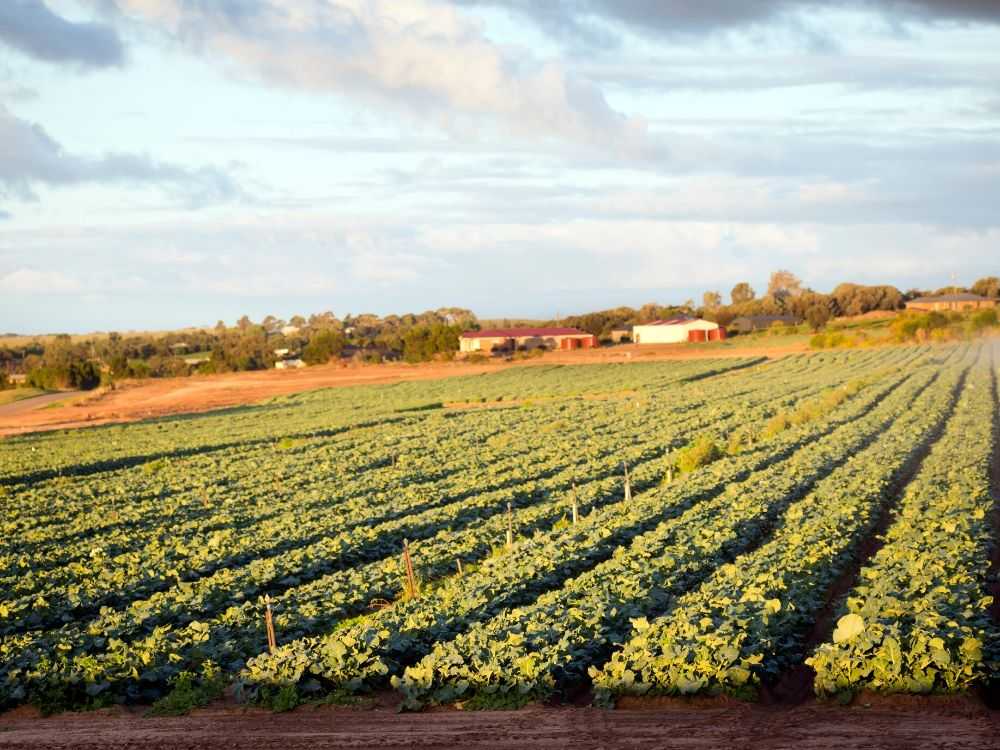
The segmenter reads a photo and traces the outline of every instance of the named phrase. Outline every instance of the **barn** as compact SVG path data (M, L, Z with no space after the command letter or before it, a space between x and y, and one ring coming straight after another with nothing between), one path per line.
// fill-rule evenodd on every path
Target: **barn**
M563 349L592 348L598 345L597 337L574 328L552 327L533 328L523 327L521 328L505 328L463 332L460 338L460 351L464 353L483 352L481 353L506 352L543 348L548 349Z
M680 317L667 320L663 320L633 326L633 342L637 344L667 344L691 342L699 342L724 339L726 331L716 323L698 318Z

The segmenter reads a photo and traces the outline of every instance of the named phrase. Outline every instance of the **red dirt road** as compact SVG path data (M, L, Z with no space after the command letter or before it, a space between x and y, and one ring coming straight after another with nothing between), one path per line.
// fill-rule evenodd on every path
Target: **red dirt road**
M291 713L276 715L257 710L208 709L184 718L146 718L137 713L70 714L44 719L16 713L0 716L0 748L249 748L293 750L312 748L361 748L547 750L551 748L602 748L606 750L670 748L770 750L780 748L803 750L865 748L896 750L919 748L949 748L953 750L985 750L1000 747L1000 714L967 702L923 702L920 706L864 705L850 708L809 704L788 709L736 704L710 708L678 707L649 710L603 710L588 708L529 708L515 712L477 712L444 711L425 714L398 714L390 709L360 710L329 708L302 708Z
M323 366L287 371L274 370L179 378L156 379L127 383L113 391L92 393L55 408L29 407L30 401L20 402L23 406L10 415L0 412L0 436L29 432L71 428L118 422L126 422L167 415L196 412L254 403L277 396L324 388L445 378L496 371L506 367L609 362L645 362L659 360L761 356L774 358L806 350L800 345L766 348L692 348L676 346L622 346L604 349L549 353L542 358L509 363L469 364L457 362L410 365L400 363L360 366Z

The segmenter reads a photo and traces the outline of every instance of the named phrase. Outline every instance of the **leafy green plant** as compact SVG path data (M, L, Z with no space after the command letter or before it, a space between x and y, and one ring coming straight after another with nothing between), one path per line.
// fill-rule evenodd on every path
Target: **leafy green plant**
M155 702L150 712L153 716L174 716L185 715L197 708L203 707L221 697L226 686L226 681L218 667L211 662L204 662L200 674L184 670L171 680L171 690L167 695Z

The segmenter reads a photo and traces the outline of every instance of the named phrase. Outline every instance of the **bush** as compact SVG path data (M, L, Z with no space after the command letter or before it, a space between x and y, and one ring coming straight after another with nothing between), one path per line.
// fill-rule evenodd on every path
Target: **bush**
M212 701L222 696L226 684L218 668L211 662L206 662L200 675L187 671L180 672L171 682L172 691L154 704L151 713L158 716L175 716L188 714L193 709L206 706Z
M705 435L695 440L676 454L676 466L681 474L686 474L692 472L717 460L723 456L724 452L712 436Z
M988 328L995 327L998 325L998 317L996 309L986 309L978 312L972 316L970 323L973 330L978 332Z
M344 346L344 338L339 332L332 330L322 330L313 335L303 351L302 360L309 365L324 364L334 357L340 354Z

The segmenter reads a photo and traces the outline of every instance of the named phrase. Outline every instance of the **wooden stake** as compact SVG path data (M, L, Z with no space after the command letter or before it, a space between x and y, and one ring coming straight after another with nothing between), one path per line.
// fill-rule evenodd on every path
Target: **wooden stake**
M674 473L673 465L669 465L667 471L667 482L672 484L673 480L673 471Z
M626 502L631 502L632 498L630 478L627 465L623 462L625 481L625 498L624 498Z
M579 516L579 506L576 486L574 481L573 485L572 504L572 521L574 526L578 524Z
M265 598L266 611L265 612L265 621L268 643L269 652L272 654L276 651L277 647L271 604L271 600L268 594Z
M463 569L462 562L460 558L456 558L456 562L458 571L458 574L461 578L464 574Z
M507 507L507 518L508 522L507 531L507 546L509 550L513 545L513 531L512 508L511 504L508 500Z
M408 541L404 539L404 552L403 556L407 582L407 594L408 598L415 598L417 594L417 585L411 557L408 545Z

